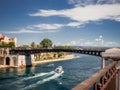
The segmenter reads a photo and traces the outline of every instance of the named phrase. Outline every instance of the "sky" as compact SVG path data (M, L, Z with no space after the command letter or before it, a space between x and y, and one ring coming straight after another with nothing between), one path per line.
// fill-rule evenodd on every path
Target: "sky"
M1 33L5 36L12 37L16 37L17 39L18 46L21 45L27 45L32 43L33 41L34 43L39 44L44 38L48 38L52 40L55 46L56 45L64 45L85 46L109 46L116 47L120 46L120 0L0 0L0 33Z

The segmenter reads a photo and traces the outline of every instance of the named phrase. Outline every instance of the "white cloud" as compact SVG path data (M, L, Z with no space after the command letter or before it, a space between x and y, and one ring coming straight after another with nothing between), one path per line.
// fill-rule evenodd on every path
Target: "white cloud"
M93 4L97 3L94 1L96 0L68 0L68 4L74 4L76 6L83 6Z
M61 24L37 24L35 25L31 25L27 26L24 28L14 31L8 31L5 33L17 33L15 34L24 33L45 33L56 32L61 31L59 29L64 25Z
M101 34L99 37L95 39L96 43L96 45L104 46L104 42L103 37Z
M111 4L120 3L120 0L97 0L96 4L105 4L103 3L107 4Z
M76 22L71 22L69 23L65 26L69 26L74 27L82 25L84 23Z
M33 25L33 27L41 29L58 29L62 27L64 25L60 24L40 24L36 25Z
M71 42L67 44L70 45L68 44L74 45L78 45L80 43L77 41L71 41Z
M8 31L4 33L15 33L13 34L22 33L34 33L34 31L23 28L24 29L21 29L17 31L16 30L14 31Z
M72 20L77 21L75 22L71 22L67 25L70 26L75 26L79 25L78 26L82 24L86 23L90 21L99 21L104 19L108 19L113 20L120 21L120 4L112 4L108 5L106 4L104 5L89 5L84 7L78 6L80 7L75 7L70 9L56 10L39 10L39 11L35 13L29 14L31 16L41 16L46 17L53 16L66 17Z
M61 13L59 13L55 10L39 10L37 13L29 14L29 16L44 16L45 17L55 15L59 15Z
M98 46L102 47L107 46L111 47L115 46L113 47L118 46L120 45L116 42L112 41L106 41L104 40L102 35L99 35L101 36L97 36L99 37L93 40L83 40L83 39L78 41L74 40L69 42L70 43L66 43L66 45L80 46Z
M118 46L120 45L116 42L110 41L109 42L105 42L105 46Z
M72 4L76 6L84 6L89 5L102 4L113 4L120 3L120 0L68 0L68 4Z
M104 37L101 35L98 37L101 39Z

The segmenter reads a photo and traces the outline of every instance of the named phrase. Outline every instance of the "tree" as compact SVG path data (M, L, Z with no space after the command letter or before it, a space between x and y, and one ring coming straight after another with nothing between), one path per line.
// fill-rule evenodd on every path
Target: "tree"
M7 42L2 42L0 45L0 47L4 48L5 47L9 47L10 48L15 47L15 43L13 42L5 43Z
M8 45L8 47L13 48L11 47L15 47L15 43L14 42L10 42Z
M43 48L47 48L52 47L52 43L53 44L51 40L47 38L45 38L40 42L40 46L41 44Z
M37 45L36 47L38 48L42 48L42 45L38 44Z
M23 45L20 47L25 48L29 48L31 46L27 45Z
M35 42L32 42L31 45L32 49L33 48L36 46Z
M63 52L59 52L58 55L58 57L61 57L66 54Z
M73 49L73 47L71 46L67 46L67 45L63 48L68 49Z
M8 44L6 42L2 42L2 45L0 46L4 47L8 47Z

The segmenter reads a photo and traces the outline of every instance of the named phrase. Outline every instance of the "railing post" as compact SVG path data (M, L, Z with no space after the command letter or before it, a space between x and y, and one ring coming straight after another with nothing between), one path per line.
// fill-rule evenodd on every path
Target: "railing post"
M118 90L120 90L120 68L118 71Z
M99 83L97 87L97 90L101 90L102 86L103 85Z
M93 90L97 90L97 83L95 83L93 87Z
M105 66L105 58L102 58L101 68L103 69Z
M118 72L116 76L117 80L116 78L116 84L117 82L116 86L116 90L120 90L120 68L118 68Z
M112 79L108 85L108 88L107 86L108 90L116 90L116 75L114 75Z

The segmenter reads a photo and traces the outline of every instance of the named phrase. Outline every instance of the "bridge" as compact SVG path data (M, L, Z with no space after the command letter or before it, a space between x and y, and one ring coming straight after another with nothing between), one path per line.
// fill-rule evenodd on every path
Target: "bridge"
M46 52L63 52L76 53L83 54L92 55L96 56L101 57L102 53L102 52L106 51L103 49L87 48L73 49L57 48L49 49L33 48L3 48L1 49L0 50L0 66L1 66L5 67L3 66L16 67L23 67L30 66L34 65L35 59L35 54L38 54Z
M10 54L15 54L28 55L37 53L48 52L66 52L77 53L91 55L98 56L102 58L102 63L101 67L102 69L98 72L93 75L89 78L84 81L73 88L71 89L74 90L90 90L92 88L94 90L120 90L120 82L119 84L120 80L120 68L117 67L118 63L118 62L120 59L120 52L115 53L113 52L109 52L111 50L108 50L108 52L104 49L89 49L85 48L87 49L12 49L10 50ZM105 61L109 59L112 59L113 61L112 63L107 66L106 65ZM114 50L117 51L117 49Z
M105 51L104 49L98 49L100 50L96 49L87 49L89 48L83 49L42 49L36 48L33 48L29 49L11 49L9 53L12 54L16 55L14 54L24 55L34 54L38 53L49 52L69 52L74 53L85 54L89 55L100 56L101 58L101 53Z
M32 48L24 49L18 48L20 49L15 48L14 49L10 49L9 52L4 51L4 53L11 55L11 56L14 55L12 58L8 59L8 56L6 59L7 64L9 63L10 59L14 58L14 62L15 61L18 60L18 61L17 62L21 63L22 66L23 63L27 65L28 64L28 65L34 63L34 61L31 55L39 53L48 52L66 52L77 53L89 55L93 55L96 56L101 57L102 63L101 68L102 66L102 69L84 81L71 89L74 90L92 90L90 89L95 90L120 90L120 82L119 84L120 80L120 68L117 66L119 66L120 54L120 50L116 49L114 50L118 52L116 53L117 52L114 53L113 51L109 50L108 51L104 49L92 49L88 48L84 49L46 49ZM108 65L106 67L106 60L112 60L112 62ZM20 56L19 60L18 59L19 55ZM29 60L31 59L31 61ZM30 61L30 63L27 62L29 62ZM112 52L109 52L110 51ZM18 57L15 57L16 56ZM23 57L24 56L26 57Z

